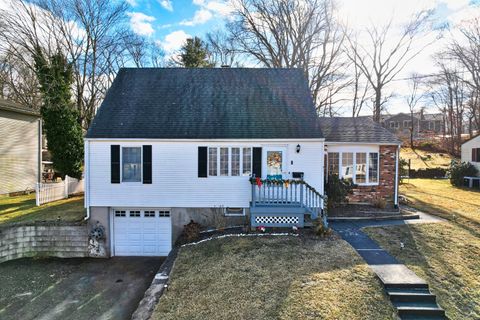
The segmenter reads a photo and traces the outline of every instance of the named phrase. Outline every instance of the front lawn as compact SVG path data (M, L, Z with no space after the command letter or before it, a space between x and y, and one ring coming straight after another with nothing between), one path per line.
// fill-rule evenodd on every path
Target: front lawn
M401 226L365 228L366 232L385 249L421 277L425 279L438 297L439 303L445 310L450 319L480 319L480 235L453 223L423 224L413 224ZM404 242L405 248L401 249L400 242Z
M469 228L473 228L480 232L480 192L469 189L458 188L451 185L448 179L410 179L408 183L400 185L400 193L406 195L409 200L412 201L411 205L422 211L437 215Z
M83 206L83 196L77 196L48 203L41 206L37 207L35 203L35 194L29 194L31 195L26 195L11 197L0 197L0 226L9 223L21 223L39 221L81 221L85 215L85 210Z
M357 319L395 319L396 314L379 281L358 254L343 240L323 241L290 237L232 237L205 242L197 245L181 248L173 269L168 289L160 300L154 313L153 319Z
M402 185L400 191L412 201L411 205L423 211L448 219L446 223L426 224L412 224L399 226L366 228L365 231L384 248L421 277L425 278L438 296L440 305L445 309L450 319L480 319L480 192L450 186L449 180L418 179L411 179L410 183ZM403 250L400 245L401 241L406 246Z

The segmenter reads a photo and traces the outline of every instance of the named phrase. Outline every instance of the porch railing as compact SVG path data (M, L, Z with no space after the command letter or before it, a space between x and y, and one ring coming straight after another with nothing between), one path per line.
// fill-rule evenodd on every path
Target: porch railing
M250 180L252 187L252 207L262 206L269 207L299 207L304 208L310 214L312 219L316 219L320 216L324 217L324 196L303 180L294 180L290 179L286 180L280 180L260 179L253 177Z

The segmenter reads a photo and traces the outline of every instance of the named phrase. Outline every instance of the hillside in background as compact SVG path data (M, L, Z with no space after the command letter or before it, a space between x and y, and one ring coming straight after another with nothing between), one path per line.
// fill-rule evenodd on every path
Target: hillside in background
M411 160L411 169L441 168L449 168L451 161L455 158L447 153L441 153L432 151L428 151L417 149L413 150L407 147L403 147L401 150L400 155L401 158L407 160L405 161Z

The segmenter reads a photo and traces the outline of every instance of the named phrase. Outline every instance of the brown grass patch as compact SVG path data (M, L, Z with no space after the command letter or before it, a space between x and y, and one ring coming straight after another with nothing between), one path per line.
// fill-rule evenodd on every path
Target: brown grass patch
M384 293L379 281L365 263L347 243L342 240L326 241L302 240L302 238L284 237L258 237L219 239L181 249L173 270L169 289L161 298L152 319L395 319L395 311Z
M445 309L449 319L480 319L480 238L460 226L453 223L436 223L434 224L419 224L400 226L375 228L366 228L365 231L384 248L414 271L418 275L427 280L433 290L437 294L440 305ZM400 249L400 241L406 245L404 249Z

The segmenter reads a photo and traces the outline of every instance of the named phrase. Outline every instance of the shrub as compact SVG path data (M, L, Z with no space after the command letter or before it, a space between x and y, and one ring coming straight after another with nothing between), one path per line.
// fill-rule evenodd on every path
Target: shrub
M478 172L478 171L475 166L474 167L471 163L465 162L461 162L452 161L452 163L449 171L450 177L450 181L452 185L459 187L463 186L465 176L476 176Z
M329 210L330 209L340 204L348 201L347 196L353 192L354 185L351 179L341 179L336 175L329 175L328 180L325 186L326 193L328 196L327 206Z
M318 236L323 237L321 238L331 235L332 231L331 229L325 226L323 222L321 217L320 217L313 221L313 227L314 233Z
M387 203L385 199L379 196L377 197L376 197L372 200L372 204L375 208L384 209L386 208Z
M184 228L183 232L184 236L187 241L193 241L199 238L201 226L197 223L192 220L188 223L188 224L184 226Z

